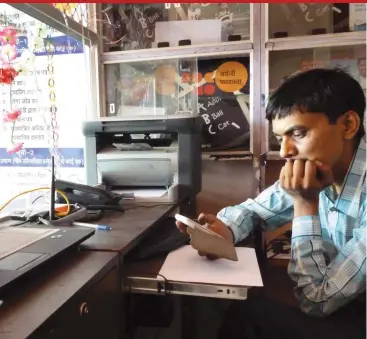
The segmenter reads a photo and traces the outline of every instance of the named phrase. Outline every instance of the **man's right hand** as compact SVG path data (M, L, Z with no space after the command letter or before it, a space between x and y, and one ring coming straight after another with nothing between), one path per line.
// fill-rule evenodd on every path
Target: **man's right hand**
M226 239L232 243L234 242L233 234L229 227L227 226L219 219L214 215L210 214L207 214L201 213L198 218L198 222L202 225L206 225L207 228L221 236ZM186 234L188 234L186 225L176 220L176 224L180 231ZM207 256L209 260L210 259L216 259L215 257L211 256L209 256L205 253L198 252L200 256Z

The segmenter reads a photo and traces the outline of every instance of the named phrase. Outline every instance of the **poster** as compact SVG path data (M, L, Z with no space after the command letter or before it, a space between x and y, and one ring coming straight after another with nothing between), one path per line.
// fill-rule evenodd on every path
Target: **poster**
M249 57L238 58L199 60L198 65L199 84L203 77L206 82L197 88L199 113L204 122L203 137L203 148L220 149L231 147L249 147L250 137L250 90Z
M58 165L56 169L56 177L62 179L81 183L85 182L84 155L84 138L80 127L82 121L87 118L87 110L88 94L86 60L82 43L52 30L48 30L48 37L44 39L42 47L34 50L35 30L39 29L40 24L32 18L21 12L5 4L0 4L0 28L11 26L17 30L17 41L16 45L17 55L16 63L20 59L23 52L29 50L34 56L32 67L23 71L16 77L11 85L0 85L0 110L2 115L12 109L16 108L22 113L15 123L13 133L13 142L22 142L24 148L17 153L9 154L7 150L12 132L12 124L6 123L1 118L0 133L0 183L3 188L0 193L0 203L19 193L32 188L49 186L51 179L51 149L56 144L58 157ZM51 45L50 52L45 49L45 42Z

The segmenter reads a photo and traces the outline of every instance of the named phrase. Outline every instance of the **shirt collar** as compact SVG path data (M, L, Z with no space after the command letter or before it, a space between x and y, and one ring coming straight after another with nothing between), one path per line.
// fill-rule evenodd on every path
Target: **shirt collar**
M363 191L365 194L366 160L366 140L364 136L360 142L358 147L355 153L351 164L346 177L344 181L341 193L335 203L336 209L354 218L357 218L359 214L361 198Z

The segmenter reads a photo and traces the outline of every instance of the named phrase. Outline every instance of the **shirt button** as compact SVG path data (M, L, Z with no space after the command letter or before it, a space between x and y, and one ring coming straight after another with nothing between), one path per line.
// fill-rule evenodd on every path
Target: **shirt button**
M330 212L334 212L338 210L334 207L331 207L329 210Z

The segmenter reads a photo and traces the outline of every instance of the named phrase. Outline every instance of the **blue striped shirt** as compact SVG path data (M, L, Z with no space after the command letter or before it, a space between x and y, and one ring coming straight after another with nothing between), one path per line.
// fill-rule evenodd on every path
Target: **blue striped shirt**
M317 316L325 316L335 311L365 291L366 285L366 175L366 141L363 137L355 154L344 182L342 190L339 196L335 197L331 187L326 188L320 193L319 206L319 215L293 217L293 200L286 192L281 189L278 182L264 191L254 199L250 199L239 205L225 208L218 213L218 218L231 228L236 242L245 238L251 231L256 220L261 220L266 230L273 230L287 223L292 221L291 258L288 268L288 274L296 283L295 294L300 302L300 307L304 312Z

